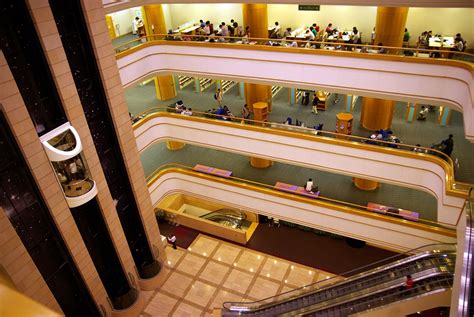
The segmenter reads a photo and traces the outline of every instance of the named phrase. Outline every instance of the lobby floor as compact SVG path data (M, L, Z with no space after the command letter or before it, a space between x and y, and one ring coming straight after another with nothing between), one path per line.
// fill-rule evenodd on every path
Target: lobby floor
M169 271L162 287L157 291L145 292L147 304L141 316L181 316L185 317L206 316L211 316L213 308L219 307L226 301L258 300L335 276L329 273L282 259L203 235L199 235L188 249L179 248L175 250L168 245L165 250L167 257L166 267ZM339 281L339 276L334 278Z

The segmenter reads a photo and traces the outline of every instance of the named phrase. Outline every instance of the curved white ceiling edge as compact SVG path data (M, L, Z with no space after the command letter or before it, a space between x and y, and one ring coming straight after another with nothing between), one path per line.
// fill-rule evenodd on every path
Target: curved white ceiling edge
M216 125L209 123L188 120L183 116L177 115L173 117L155 117L134 130L138 149L141 152L154 143L172 139L178 141L240 154L259 157L282 162L298 166L302 166L335 173L369 179L424 191L437 198L438 222L456 225L466 199L446 195L446 174L443 168L436 163L421 159L416 159L387 153L371 151L340 145L301 139L296 136L290 137L242 129L239 124Z
M163 175L148 187L152 202L154 206L167 195L175 193L181 193L221 203L231 207L247 210L281 219L306 225L323 230L366 241L381 247L403 251L433 243L454 243L457 239L444 236L439 234L405 226L401 224L388 222L359 215L339 211L325 207L297 201L230 185L219 183L177 172L171 172Z
M386 99L448 106L462 112L466 138L474 142L474 83L472 73L461 67L382 60L374 58L370 59L324 55L280 52L277 47L274 51L266 51L247 49L235 49L231 43L227 48L215 48L180 45L154 45L140 49L117 60L122 84L127 87L156 75L173 73L185 74L193 76L226 79L255 83L322 90Z
M379 6L400 7L404 6L409 7L429 7L452 8L465 8L474 7L474 4L469 0L403 0L401 1L393 0L322 0L317 3L323 5L339 5L362 6ZM110 13L138 6L164 3L162 4L183 3L196 3L196 1L190 0L168 1L144 0L119 1L109 0L102 0L103 5L106 13ZM268 0L264 3L271 4L314 4L314 1L306 0ZM262 3L262 1L256 0L226 0L225 3ZM216 0L202 0L198 3L223 3L222 1Z
M78 155L82 150L82 143L78 133L76 129L67 122L55 129L40 137L42 143L46 153L50 161L63 161L74 157ZM74 149L70 151L63 151L58 149L51 145L48 141L54 137L60 135L68 130L73 134L75 139L76 145Z

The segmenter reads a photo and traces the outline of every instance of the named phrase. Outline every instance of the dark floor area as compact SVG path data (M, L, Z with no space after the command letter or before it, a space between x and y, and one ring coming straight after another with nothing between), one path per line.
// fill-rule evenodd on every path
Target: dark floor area
M325 235L324 236L318 235L311 231L304 231L296 227L292 228L282 225L279 227L270 227L266 224L262 222L257 228L252 237L245 247L267 254L338 275L347 275L343 273L369 265L373 267L375 262L397 255L397 253L366 245L360 248L356 248L349 246L345 239L340 239ZM182 248L188 248L200 232L196 230L183 226L175 226L163 221L159 226L161 234L167 236L174 234L177 239L177 245Z

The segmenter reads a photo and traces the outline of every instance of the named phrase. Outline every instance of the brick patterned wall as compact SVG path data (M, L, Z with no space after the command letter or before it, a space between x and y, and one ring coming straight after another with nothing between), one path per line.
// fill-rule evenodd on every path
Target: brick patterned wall
M83 110L66 56L48 1L38 0L27 0L29 8L49 65L61 100L68 119L80 135L83 146L83 153L86 159L91 175L97 186L98 190L97 198L116 250L125 272L129 272L135 275L134 262L122 228L96 152ZM71 234L75 237L71 241L80 241L80 245L70 244L71 252L95 300L109 310L109 306L106 299L106 292L82 240L69 210L66 205L68 222L73 225L74 229L63 232L63 234Z
M115 126L116 132L131 184L137 203L149 242L156 246L160 250L160 254L164 254L162 246L160 242L160 235L148 190L143 169L141 162L129 116L128 107L125 98L123 87L120 78L114 51L105 20L105 12L102 6L102 0L83 0L82 5L84 9L86 18L93 45L106 94L112 118Z
M19 291L37 301L58 312L62 311L47 285L30 256L2 208L0 208L0 263L6 271ZM44 170L51 170L45 154L43 151L36 132L8 66L3 54L0 50L0 103L3 111L18 142L22 148L24 156L28 155L30 159L28 162L32 168L38 172L35 177L39 175L43 184L51 190L57 182L53 177L53 183L49 177L44 175Z
M58 312L63 313L61 309L23 244L2 208L0 208L0 263L12 280L18 290L27 296Z

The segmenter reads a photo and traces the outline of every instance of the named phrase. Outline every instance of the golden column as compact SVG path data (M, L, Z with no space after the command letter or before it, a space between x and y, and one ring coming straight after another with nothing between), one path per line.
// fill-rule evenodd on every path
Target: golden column
M255 38L268 38L268 21L267 4L242 4L243 18L243 28L250 27L250 37ZM253 104L260 102L264 102L268 104L268 111L271 111L271 86L245 83L244 85L245 97L246 102L249 107L250 111L253 111ZM265 168L272 165L272 161L265 159L253 157L250 157L250 165L257 168Z
M401 47L403 43L403 38L408 12L408 7L377 7L377 13L375 31L376 31L375 44L381 43L385 46ZM363 97L360 122L363 127L372 131L383 129L389 129L391 126L395 105L395 101L365 97ZM364 190L375 190L379 185L376 181L354 178L354 183L357 188Z
M148 5L143 7L143 14L146 31L148 35L161 34L165 34L167 33L164 15L162 7L159 3L158 5ZM162 100L166 100L174 98L177 96L175 85L172 75L166 75L164 76L159 76L154 79L155 83L157 99ZM159 39L158 37L155 39Z

